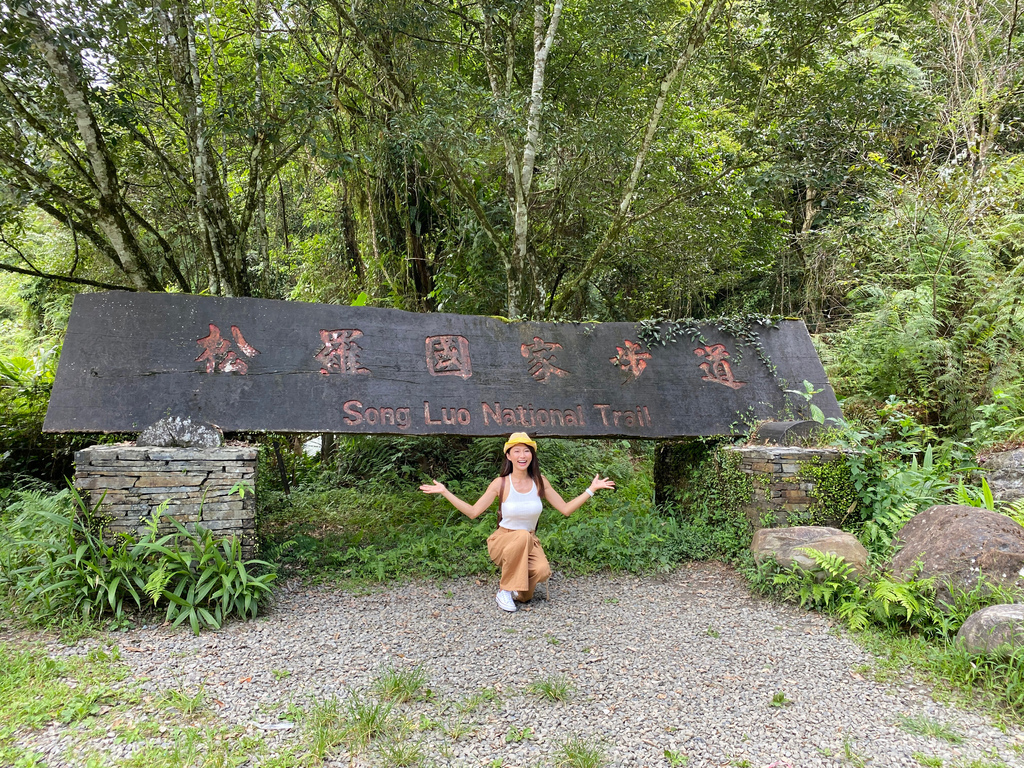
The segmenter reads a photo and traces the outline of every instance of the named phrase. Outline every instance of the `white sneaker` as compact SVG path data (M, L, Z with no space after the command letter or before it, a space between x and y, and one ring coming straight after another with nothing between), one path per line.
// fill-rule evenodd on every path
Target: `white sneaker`
M503 611L512 612L518 611L516 606L511 592L506 590L498 590L496 597L496 602Z

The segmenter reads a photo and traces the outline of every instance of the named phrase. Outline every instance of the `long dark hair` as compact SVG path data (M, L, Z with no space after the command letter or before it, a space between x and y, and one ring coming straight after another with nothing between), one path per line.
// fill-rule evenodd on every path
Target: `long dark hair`
M532 446L525 445L530 450L532 459L527 468L527 474L536 482L538 489L538 495L542 500L545 496L545 490L543 477L539 468L539 462L536 451ZM513 463L508 457L507 451L503 458L503 463L499 476L504 477L510 475L513 469Z

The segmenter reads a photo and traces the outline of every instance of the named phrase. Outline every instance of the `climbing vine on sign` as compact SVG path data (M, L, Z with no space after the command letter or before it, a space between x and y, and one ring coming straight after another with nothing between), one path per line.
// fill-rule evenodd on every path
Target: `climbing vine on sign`
M665 346L669 343L676 343L681 338L685 336L695 343L703 346L710 344L701 331L701 326L712 325L720 331L728 334L737 342L736 353L736 362L742 360L744 346L752 349L780 386L784 384L777 378L777 370L763 346L760 334L761 330L767 328L777 328L782 317L752 313L744 315L712 318L700 320L689 318L673 319L661 316L637 322L637 336L651 349L657 344Z

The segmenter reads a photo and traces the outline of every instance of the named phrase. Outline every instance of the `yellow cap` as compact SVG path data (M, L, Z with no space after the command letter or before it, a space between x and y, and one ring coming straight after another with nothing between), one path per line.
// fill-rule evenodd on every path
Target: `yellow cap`
M516 445L521 444L529 446L535 451L537 450L537 444L524 432L516 432L511 435L504 445L503 453L507 453L510 449Z

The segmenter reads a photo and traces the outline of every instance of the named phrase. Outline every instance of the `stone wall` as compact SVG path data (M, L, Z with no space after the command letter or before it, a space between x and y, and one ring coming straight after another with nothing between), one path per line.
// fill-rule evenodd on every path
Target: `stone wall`
M801 525L839 525L847 504L843 500L839 505L845 509L839 510L836 505L837 498L825 498L814 475L821 475L820 468L840 460L844 454L835 448L805 448L789 446L730 446L724 449L739 456L739 470L749 476L752 482L751 502L743 506L742 511L754 528ZM852 489L841 489L851 495Z
M255 481L257 449L253 447L181 448L144 447L131 445L91 446L75 454L76 488L87 493L90 504L94 505L102 499L101 513L108 517L106 528L112 534L124 533L138 535L144 521L161 502L169 500L167 514L186 524L198 522L220 536L240 536L245 558L253 556L255 537L255 497L252 491ZM237 483L247 486L244 496L230 491Z

